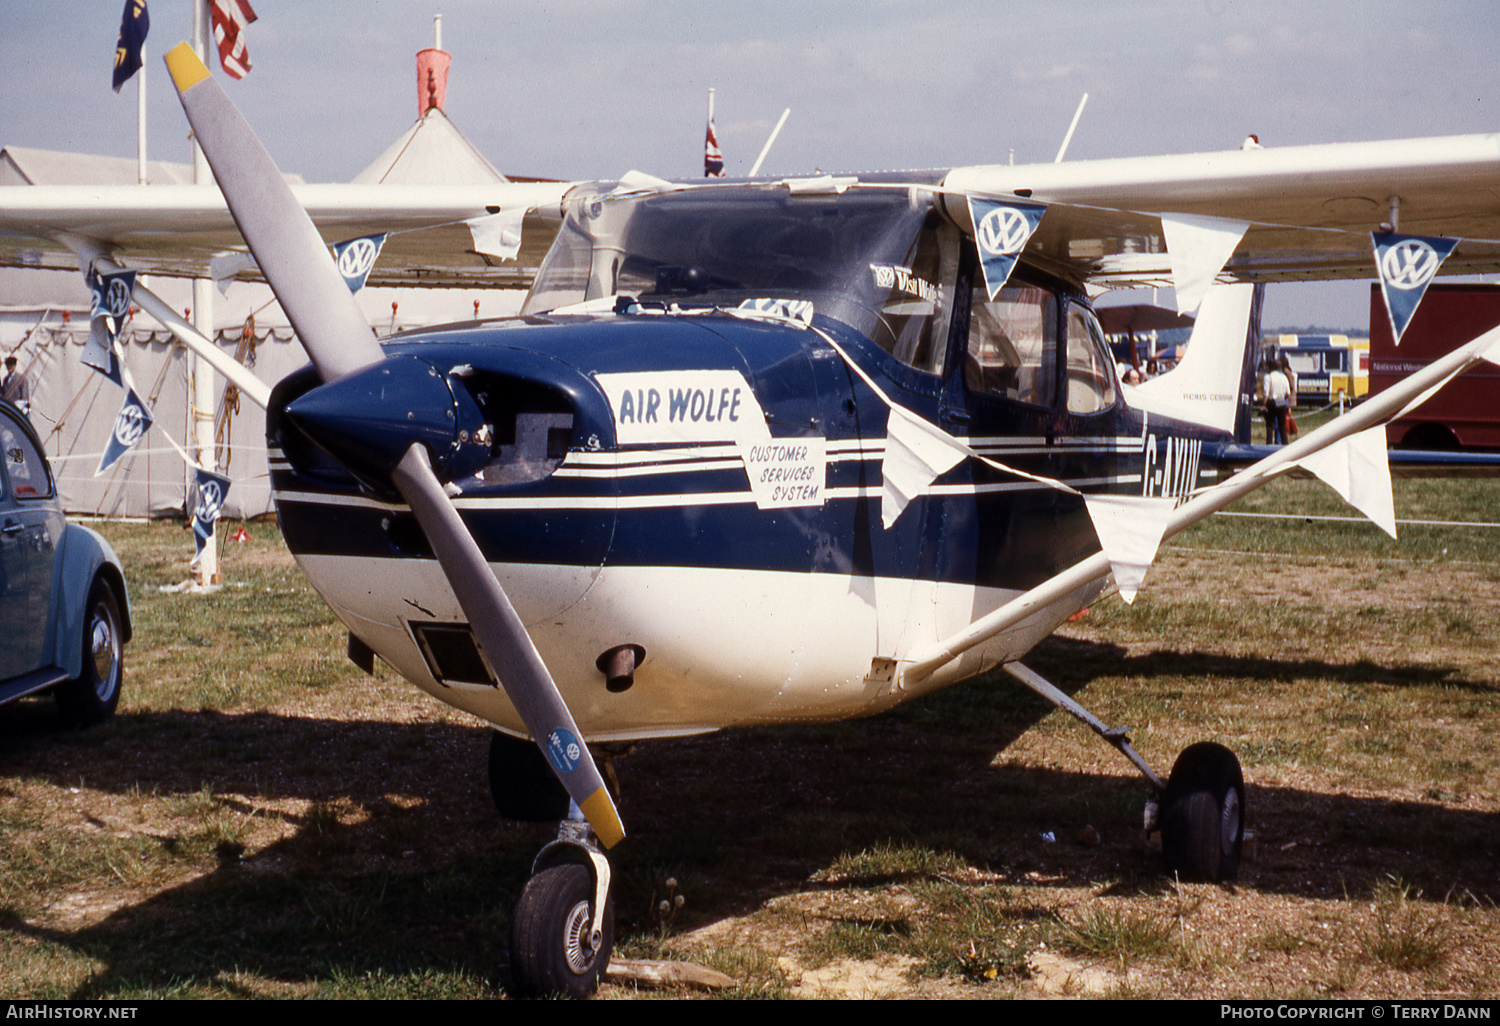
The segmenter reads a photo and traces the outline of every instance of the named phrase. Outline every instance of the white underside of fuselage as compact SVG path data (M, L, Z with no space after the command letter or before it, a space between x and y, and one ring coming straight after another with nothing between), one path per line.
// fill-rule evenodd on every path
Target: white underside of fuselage
M1022 655L1101 591L1106 580L1094 582L922 679L909 682L901 670L909 652L953 634L1018 594L1012 591L955 584L817 573L711 568L492 564L582 731L592 741L624 740L705 732L736 725L845 719L874 713ZM518 735L526 731L502 689L489 685L439 682L414 639L411 623L463 623L465 619L439 566L434 561L301 554L297 561L346 626L398 672L443 701ZM605 651L629 643L646 650L629 690L611 694L595 661Z

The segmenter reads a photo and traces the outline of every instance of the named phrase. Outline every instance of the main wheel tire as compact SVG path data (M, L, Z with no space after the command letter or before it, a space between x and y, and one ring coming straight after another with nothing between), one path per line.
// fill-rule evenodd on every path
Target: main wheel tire
M85 611L82 642L82 670L79 676L55 688L55 698L62 713L69 721L86 726L105 720L114 714L119 702L123 677L123 633L118 601L112 588L103 578L96 578L91 587Z
M564 863L544 869L529 879L513 912L509 955L513 990L518 997L529 998L558 994L578 999L587 998L596 991L608 965L612 948L614 924L614 906L612 894L607 897L600 945L596 948L590 944L593 914L594 886L589 868L577 863Z
M1242 772L1237 758L1226 747L1210 742L1202 742L1185 749L1175 763L1163 797L1161 822L1163 851L1168 869L1185 879L1213 882L1230 881L1237 876L1243 843L1245 799Z
M569 796L535 743L510 737L497 731L492 735L488 761L489 784L493 801L498 812L503 818L531 822L554 822L565 818L569 810Z

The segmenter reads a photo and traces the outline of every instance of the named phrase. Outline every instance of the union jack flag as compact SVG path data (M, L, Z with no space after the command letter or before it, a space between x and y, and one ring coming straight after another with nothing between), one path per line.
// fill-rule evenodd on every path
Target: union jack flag
M236 79L242 79L251 67L244 41L241 37L242 30L250 23L256 21L257 17L247 0L213 0L211 7L211 20L214 37L218 48L222 66L226 74Z
M716 135L713 118L710 114L707 126L704 165L704 177L722 177L724 168L723 158Z

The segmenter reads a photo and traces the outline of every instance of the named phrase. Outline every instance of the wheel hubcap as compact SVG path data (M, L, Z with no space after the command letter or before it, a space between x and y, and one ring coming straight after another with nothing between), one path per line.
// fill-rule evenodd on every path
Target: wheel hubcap
M97 609L92 617L91 634L91 645L96 694L102 700L108 700L114 691L119 655L119 648L114 628L107 614Z
M565 956L571 971L579 976L588 972L594 961L596 953L589 942L592 922L592 915L588 902L584 901L575 905L569 914L564 928Z
M1221 851L1227 855L1232 853L1239 835L1240 823L1240 807L1238 791L1231 786L1225 796L1221 811Z

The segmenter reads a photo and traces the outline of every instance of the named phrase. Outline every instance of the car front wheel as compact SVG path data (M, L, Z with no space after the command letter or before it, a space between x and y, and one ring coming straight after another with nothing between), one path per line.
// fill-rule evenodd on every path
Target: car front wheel
M123 673L123 636L118 601L113 590L103 578L96 578L89 592L82 641L82 671L78 677L58 686L55 693L58 704L66 718L81 725L97 723L113 715L119 703Z

